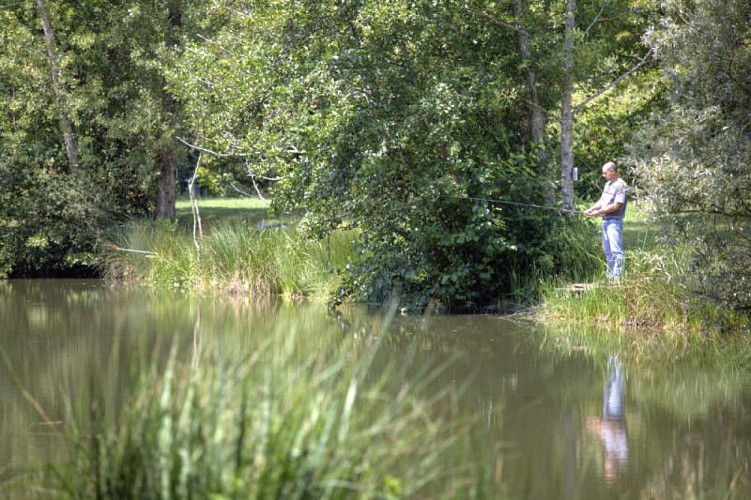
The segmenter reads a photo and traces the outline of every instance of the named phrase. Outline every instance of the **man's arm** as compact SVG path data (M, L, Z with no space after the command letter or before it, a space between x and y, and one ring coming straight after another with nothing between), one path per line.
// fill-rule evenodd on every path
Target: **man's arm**
M601 208L597 207L595 210L591 209L585 212L587 215L594 216L600 216L605 215L616 212L620 209L623 204L620 202L615 202Z

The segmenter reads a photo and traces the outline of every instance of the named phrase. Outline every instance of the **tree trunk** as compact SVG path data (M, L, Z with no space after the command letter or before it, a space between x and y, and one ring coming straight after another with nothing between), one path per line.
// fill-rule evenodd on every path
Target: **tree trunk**
M561 113L561 178L562 184L561 190L563 207L569 209L575 209L575 195L573 185L574 154L573 152L574 114L572 103L574 72L573 63L574 40L576 0L568 0L568 8L565 23L564 56L564 84L562 96Z
M57 57L55 46L55 37L51 22L45 4L43 0L37 0L36 7L41 19L46 42L48 63L50 68L51 77L53 88L59 111L59 121L68 160L70 171L74 173L77 172L79 166L75 136L71 119L67 95L63 84L61 78L60 70L58 66Z
M156 212L156 217L162 219L174 219L176 215L175 203L176 199L177 175L177 154L176 150L177 144L173 137L165 137L164 144L157 158L159 170ZM177 39L172 33L182 25L182 11L179 0L168 1L168 23L164 38L166 47L174 47L177 43ZM165 114L170 120L170 131L174 128L177 117L177 104L173 96L168 91L163 91L162 100Z
M158 160L159 169L156 217L160 219L174 219L176 216L176 210L175 206L176 198L177 169L177 161L175 151L175 147L172 143L168 143L163 150L159 153Z
M539 168L544 178L547 168L548 160L544 145L544 130L546 123L546 119L543 108L539 104L537 84L537 76L531 65L532 59L529 43L529 36L526 30L517 30L520 52L527 65L527 72L526 77L529 90L529 99L527 103L527 108L530 132L539 164ZM524 4L522 0L517 0L514 5L517 24L523 25ZM552 185L546 185L545 192L546 203L552 205L555 201L555 193Z

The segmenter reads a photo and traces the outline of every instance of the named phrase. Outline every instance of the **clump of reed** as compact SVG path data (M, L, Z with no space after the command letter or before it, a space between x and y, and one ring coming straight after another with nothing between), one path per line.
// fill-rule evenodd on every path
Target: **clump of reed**
M276 295L292 297L325 297L339 286L339 272L352 256L355 233L351 231L337 231L321 240L309 240L292 227L272 229L259 229L244 222L232 220L218 223L206 231L202 239L197 239L175 224L159 222L139 222L127 226L118 238L118 243L109 254L105 266L105 275L112 279L120 279L176 288L197 289L219 289L233 293L261 297Z
M390 498L429 495L462 496L472 491L479 492L488 471L473 474L465 426L444 423L439 415L451 406L448 393L422 398L421 392L430 377L399 380L397 367L373 373L371 362L377 351L377 343L355 360L346 348L330 354L297 352L295 332L277 332L259 348L219 342L204 345L199 354L192 357L174 347L165 362L154 361L139 377L131 400L114 424L106 424L101 417L82 416L73 409L66 420L70 457L67 463L53 467L53 491L64 498Z
M571 289L568 284L554 283L546 290L544 305L541 312L546 319L571 324L592 324L613 330L634 329L655 330L672 326L684 328L691 321L686 295L669 270L674 268L675 261L669 263L649 252L636 251L630 253L626 272L620 280L610 281L602 277L583 289Z
M548 283L542 304L536 311L538 319L554 328L559 342L563 346L586 347L589 351L611 350L615 348L633 359L667 360L717 358L728 359L735 363L747 356L751 343L745 335L727 335L728 332L741 332L748 328L747 320L742 316L701 300L690 292L690 288L684 282L686 257L680 248L668 254L661 254L654 250L637 250L630 252L625 275L619 281L608 281L604 276L583 288L574 288L568 283Z

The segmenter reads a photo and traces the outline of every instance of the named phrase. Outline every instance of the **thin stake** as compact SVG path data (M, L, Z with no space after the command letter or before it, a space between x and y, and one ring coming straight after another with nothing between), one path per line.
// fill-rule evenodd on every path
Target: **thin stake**
M107 247L109 250L116 251L126 252L131 253L144 254L148 256L156 255L156 252L141 250L124 248L113 245L108 245Z

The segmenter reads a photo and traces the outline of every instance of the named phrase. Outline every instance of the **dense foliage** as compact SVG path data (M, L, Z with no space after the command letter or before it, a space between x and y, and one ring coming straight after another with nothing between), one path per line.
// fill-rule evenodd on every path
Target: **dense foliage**
M660 59L667 92L665 109L658 111L636 136L631 154L641 186L645 189L656 217L663 226L669 246L685 243L692 249L692 268L689 273L696 291L725 304L747 311L751 310L751 187L751 91L749 76L751 65L751 4L742 0L730 1L708 0L701 2L670 1L666 3L666 18L647 38Z
M77 2L16 2L0 9L0 103L0 190L3 196L0 205L0 273L19 275L77 268L80 264L93 265L98 241L112 223L127 217L154 213L158 206L157 192L176 188L175 182L161 187L162 165L173 166L180 156L173 139L179 123L178 106L165 96L161 60L170 31L175 31L168 21L167 2L88 2L85 9ZM73 160L62 137L74 139ZM46 19L50 30L41 30Z
M0 160L0 264L0 276L13 272L23 275L55 275L73 272L89 273L101 250L98 246L109 219L102 208L106 205L95 188L82 180L69 175L50 176L46 170L30 170L18 168L16 164Z
M576 196L595 198L601 185L598 166L606 160L625 160L625 177L653 199L682 240L697 244L697 284L722 302L748 308L748 183L748 6L742 1L690 3L643 0L448 0L334 2L315 0L196 1L172 0L89 2L39 0L0 7L0 175L0 273L18 276L94 264L103 233L124 219L149 215L173 219L176 193L200 156L203 185L218 193L238 183L273 191L275 208L303 213L300 230L316 239L342 227L357 227L360 237L343 294L380 300L397 290L418 307L433 301L446 305L485 304L526 293L534 282L550 277L587 278L596 273L597 243L582 223L555 210L528 206L572 206ZM640 128L629 157L623 157L624 143ZM583 180L573 190L571 171L575 163ZM653 66L656 59L662 64L662 79Z
M278 175L283 178L274 191L277 208L305 210L302 227L318 238L341 226L356 226L362 231L358 261L350 265L351 279L344 292L381 300L397 286L405 297L421 306L433 298L444 304L485 303L518 292L521 284L544 276L565 275L572 277L586 269L594 249L584 247L583 266L568 266L582 246L564 247L555 243L579 224L550 210L519 208L520 203L545 204L557 176L540 158L528 114L527 72L534 71L551 85L543 92L535 88L536 106L555 108L560 98L560 59L556 44L560 37L565 8L546 9L535 3L514 12L512 3L500 5L483 2L365 2L348 5L320 2L269 1L209 8L204 29L212 34L189 46L169 77L172 91L181 98L196 126L196 141L207 149L235 156L253 176ZM599 5L583 2L589 29L580 37L585 47L612 54L606 61L582 52L580 73L593 68L587 79L581 78L584 92L627 65L617 55L633 52L644 16L628 15L615 24L623 33L608 44L608 28L591 29L600 19ZM525 32L530 54L520 53L519 32ZM590 134L606 135L607 124L590 126ZM613 12L628 13L628 3L615 2Z

